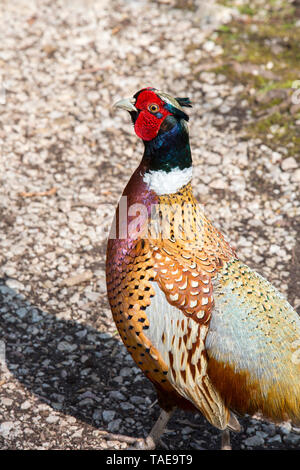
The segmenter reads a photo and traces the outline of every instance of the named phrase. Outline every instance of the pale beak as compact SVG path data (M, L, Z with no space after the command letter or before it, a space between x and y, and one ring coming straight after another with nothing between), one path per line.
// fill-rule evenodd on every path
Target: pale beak
M119 108L124 109L130 112L137 112L137 108L134 106L135 102L135 100L134 98L131 98L127 99L123 99L117 102L112 106L115 108Z

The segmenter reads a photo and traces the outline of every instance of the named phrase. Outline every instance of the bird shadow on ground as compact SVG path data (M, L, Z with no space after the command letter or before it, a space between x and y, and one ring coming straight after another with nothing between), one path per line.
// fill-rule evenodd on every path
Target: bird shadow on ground
M159 405L150 406L157 398L153 387L136 366L119 339L108 333L99 332L90 325L60 318L37 307L24 297L6 285L6 280L0 278L0 373L2 363L9 375L4 381L16 380L36 398L31 403L33 416L37 398L40 403L45 403L54 410L75 418L97 430L137 437L145 437L150 430L159 413ZM169 449L220 449L220 432L207 423L201 415L177 411L168 426L169 430L163 439ZM117 427L112 426L112 421L104 418L103 411L114 411L113 419ZM16 398L15 407L22 411L23 398ZM241 436L233 436L233 444L238 450Z
M102 416L102 410L116 410L115 418L123 419L132 417L136 420L148 418L147 430L149 430L158 411L145 406L145 410L130 406L122 410L119 405L130 400L130 395L150 397L153 402L156 397L152 386L139 371L119 340L108 333L100 332L88 325L71 320L60 319L31 304L26 298L7 286L4 279L0 279L0 340L2 356L7 371L42 402L46 403L55 410L74 417L95 427L106 430L110 424ZM131 423L132 433L136 432L139 437L143 437L142 429L137 431Z

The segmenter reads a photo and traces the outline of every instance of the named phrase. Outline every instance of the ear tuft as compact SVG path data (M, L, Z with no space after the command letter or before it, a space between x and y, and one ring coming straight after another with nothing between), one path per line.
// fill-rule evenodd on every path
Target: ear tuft
M191 100L187 97L177 97L175 98L177 102L178 102L180 106L185 107L192 107L192 105Z

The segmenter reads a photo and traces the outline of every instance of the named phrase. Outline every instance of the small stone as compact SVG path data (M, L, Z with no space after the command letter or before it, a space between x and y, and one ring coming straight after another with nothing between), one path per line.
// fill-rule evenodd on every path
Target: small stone
M101 410L97 409L99 410L95 410L93 413L93 419L97 421L100 421L102 416L102 414Z
M294 171L296 172L293 172L291 179L294 182L300 182L300 168L299 168Z
M121 420L122 419L117 419L115 420L114 420L109 423L107 428L109 432L118 432L120 428Z
M16 269L12 266L5 266L2 268L4 273L8 276L10 277L11 276L13 277L16 273Z
M273 153L272 151L272 162L275 163L276 163L281 160L282 156L279 152L274 151Z
M8 406L8 407L12 405L13 404L13 400L9 398L3 398L2 397L1 402L4 406Z
M111 398L118 401L126 401L126 398L121 392L117 391L113 391L109 393L110 398Z
M107 333L101 333L100 332L99 337L101 340L106 340L111 339L111 335L110 335Z
M46 422L50 424L54 424L58 422L59 420L59 416L54 415L50 415L46 418Z
M133 410L135 409L134 405L130 404L132 403L123 402L119 404L120 408L124 411L128 411Z
M296 445L300 444L300 435L295 434L291 433L283 437L283 441L288 444Z
M56 49L57 49L55 45L49 44L45 44L42 49L43 49L43 50L46 54L47 56L51 56L55 53Z
M219 107L219 111L223 114L224 114L228 113L231 109L231 106L227 105L229 104L224 103Z
M9 288L17 291L22 290L24 290L24 285L20 282L14 279L8 279L6 282L6 284Z
M14 423L10 421L6 421L8 422L2 422L0 425L0 435L3 435L4 437L8 436L10 431L14 428Z
M190 434L194 431L193 430L191 427L187 426L183 427L181 431L183 435L186 434Z
M35 323L39 322L43 318L39 311L40 310L34 309L33 309L31 313L32 315L32 322Z
M243 92L245 87L241 84L235 86L231 89L231 93L234 94L239 94Z
M72 344L66 341L62 341L58 344L57 349L62 352L66 351L67 352L71 352L78 348L76 344Z
M22 410L26 410L30 408L31 406L31 402L28 400L25 401L25 403L24 401L20 407Z
M208 164L213 165L217 165L221 164L221 156L215 153L211 153L208 158L207 160Z
M204 43L203 48L206 52L211 52L215 47L215 43L212 41L209 40Z
M116 412L112 410L104 410L102 413L102 415L104 422L108 423L109 422L113 420L115 416Z
M121 385L122 384L124 379L118 375L118 376L113 378L112 381L113 383L114 381L117 385Z
M269 438L268 441L270 443L281 443L282 441L282 439L280 435L278 434L274 435L274 436Z
M280 126L277 124L273 124L275 125L270 126L270 132L274 134L280 129Z
M262 431L258 431L256 432L256 436L258 436L264 438L268 437L268 434L266 432Z
M68 423L71 424L75 424L77 420L76 419L75 417L71 416L70 415L67 419Z
M254 433L255 433L256 429L256 427L254 426L248 426L246 430L246 433L250 435Z
M267 433L268 436L275 436L276 432L276 427L273 423L269 423L267 424L263 423L262 426L263 430Z
M298 104L293 104L290 108L290 113L293 115L298 114L300 110L300 103L296 103Z
M140 405L138 404L143 404L145 403L145 399L143 397L139 396L130 396L130 401L135 404Z
M280 429L283 434L289 434L291 432L292 426L290 422L285 422L280 425Z
M120 374L121 377L127 377L131 375L132 375L132 368L126 367L125 367L121 369Z
M250 437L246 439L245 439L244 443L246 446L253 447L260 446L264 444L264 440L261 436L255 435Z
M220 179L216 179L210 182L209 186L213 189L226 189L227 187L226 181L224 179L218 178Z
M13 294L11 290L8 286L4 285L1 285L0 288L0 293L3 295L11 295Z
M93 272L89 271L87 271L85 272L80 274L74 275L63 280L61 284L62 285L64 285L68 287L74 286L88 281L93 278Z
M191 442L190 445L192 449L199 450L206 450L205 447L204 447L200 445L196 442ZM205 442L203 441L200 442L204 442L205 445Z
M28 312L28 310L27 309L22 307L23 308L20 308L16 310L16 314L21 318L24 318Z
M82 400L78 403L79 405L80 406L90 406L94 405L94 403L93 399L89 398L86 398Z
M72 304L74 304L78 303L78 302L80 298L80 296L78 292L77 291L74 295L69 298L69 302Z
M99 294L96 292L88 291L90 292L85 292L85 297L92 302L94 302L98 300L99 300L100 294Z
M295 159L294 157L289 157L285 159L284 159L281 164L281 167L283 171L286 171L298 168L298 164Z

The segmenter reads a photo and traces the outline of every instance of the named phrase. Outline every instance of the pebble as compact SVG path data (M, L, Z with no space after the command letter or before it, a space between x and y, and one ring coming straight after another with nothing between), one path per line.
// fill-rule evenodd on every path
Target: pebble
M292 174L291 179L293 182L300 183L300 168L296 169Z
M82 438L83 430L84 429L79 429L77 430L73 433L71 437L74 438Z
M72 352L77 349L77 345L75 344L70 344L70 343L66 341L62 341L58 343L57 348L59 351L66 352Z
M297 445L297 447L300 443L300 435L295 434L291 433L287 435L286 434L283 438L283 441L288 444Z
M276 432L276 426L274 424L270 423L266 424L264 424L263 423L262 428L267 434L267 435L271 436L275 436Z
M107 427L108 431L113 433L118 432L119 432L120 429L121 419L115 419L117 420L110 421Z
M112 410L104 410L102 414L102 415L104 422L109 423L107 422L113 421L114 418L116 414L116 412Z
M183 427L181 431L183 435L187 435L192 433L193 431L194 430L190 427L188 426L184 426L186 427Z
M50 415L46 418L46 422L49 424L54 424L58 423L59 419L60 419L59 416L54 415Z
M137 405L144 404L145 402L145 398L140 396L131 396L130 399L131 402Z
M99 410L95 410L93 413L93 419L97 421L100 421L102 416L102 413L100 409Z
M125 395L118 391L113 391L109 393L110 398L111 398L117 401L125 401L126 399Z
M212 189L225 189L227 188L227 184L225 179L224 179L218 178L220 179L216 179L210 182L209 185Z
M7 422L2 422L0 425L0 435L7 437L12 429L13 429L15 425L14 422L10 421L5 421Z
M78 405L82 407L85 406L93 406L94 404L94 400L90 398L86 398L84 399L79 401L78 404Z
M278 434L277 434L273 436L268 438L268 442L271 443L277 444L282 442L282 439L280 435Z
M18 280L12 279L8 279L6 282L7 287L14 290L19 291L23 291L24 289L24 285L20 282Z
M1 402L4 406L8 406L9 407L13 404L13 400L12 399L3 397L2 399L1 397Z
M127 377L131 376L133 372L132 368L128 367L125 367L120 370L120 376L123 377Z
M292 428L292 426L290 422L286 422L282 423L279 427L279 428L283 434L289 434L291 432Z
M20 308L16 310L16 314L21 318L24 318L28 312L28 309L21 307L23 308Z
M210 153L207 159L208 164L213 165L220 165L222 158L221 160L221 156L215 153Z
M286 171L298 168L298 164L294 157L289 157L285 159L284 159L281 164L281 167L283 171Z
M133 410L135 409L134 405L133 405L130 403L125 402L125 403L123 402L121 403L120 404L120 408L124 411L128 411Z
M23 410L27 410L31 408L32 404L30 400L27 400L21 404L20 408Z
M100 294L96 292L85 292L85 297L89 300L93 302L95 302L100 299Z
M254 435L244 440L244 444L249 447L252 447L261 446L264 444L264 440L261 436L257 435Z

